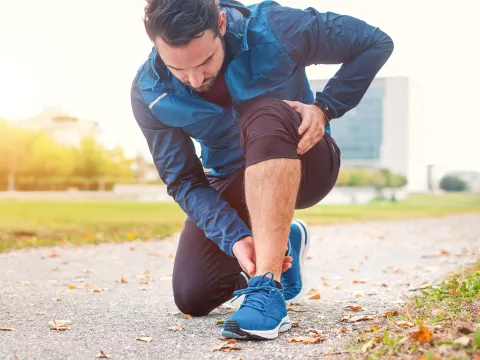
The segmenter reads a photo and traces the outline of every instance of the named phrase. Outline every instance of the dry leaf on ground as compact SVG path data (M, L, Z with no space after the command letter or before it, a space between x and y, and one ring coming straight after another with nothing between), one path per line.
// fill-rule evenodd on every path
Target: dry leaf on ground
M226 341L219 344L215 345L212 347L212 351L231 352L229 351L241 350L241 349L238 345L234 345L238 342L234 339L230 339Z
M347 332L347 328L343 327L341 329L340 327L340 332L344 333Z
M449 255L449 252L446 250L442 249L440 253L442 255Z
M172 254L168 254L168 259L174 259L174 255Z
M323 283L323 286L329 286L329 283L326 281L321 282Z
M183 327L179 326L171 326L173 327L169 327L168 330L171 331L183 331L184 329Z
M14 360L20 360L19 356L15 353L17 352L14 352Z
M54 320L48 322L51 330L61 331L70 330L71 328L72 327L68 326L72 324L72 322L68 320Z
M184 317L186 319L190 319L193 317L191 315L187 314L185 314Z
M140 284L144 285L148 285L149 283L149 281L147 280L142 280L141 279Z
M463 336L455 340L454 341L455 344L458 344L462 346L468 346L472 343L473 339L467 336Z
M309 297L307 298L309 299L320 299L321 297L322 296L318 293L317 293Z
M122 284L127 283L129 282L124 278L124 276L123 274L120 281Z
M319 337L324 338L324 336L320 330L313 328L308 328L305 332L312 337Z
M388 285L384 283L380 283L378 284L377 285L377 286L382 287L388 287Z
M407 328L408 327L413 327L415 324L413 322L407 321L398 321L397 320L396 325Z
M96 356L96 358L111 358L111 356L106 354L103 350L99 350L99 352Z
M76 286L75 285L72 285L68 286L68 289L72 289L70 290L76 289Z
M325 339L321 337L311 337L302 336L298 337L288 338L288 342L293 343L291 342L297 343L310 344L319 343L323 341Z
M332 287L335 289L340 289L340 285L336 285Z
M59 302L64 301L60 298L52 298L52 301L57 302Z
M349 305L345 307L347 309L353 311L361 311L362 309L362 307L357 305Z
M369 281L364 279L362 279L364 280L360 279L356 279L351 282L354 284L366 283Z
M422 344L424 344L430 342L432 338L432 334L428 328L424 326L420 326L419 330L412 333L411 336L412 339Z
M318 293L318 289L316 288L312 288L305 294L308 295Z
M342 321L355 322L362 321L366 321L373 320L374 317L372 316L367 315L357 316L348 315L342 314Z
M384 313L384 317L393 316L397 316L399 314L398 311L394 310L396 311L388 311Z
M298 308L290 306L288 308L287 306L287 311L300 312L307 312L307 310L302 308Z
M0 328L0 331L14 331L14 328Z
M217 320L216 325L219 326L223 325L224 321L225 320Z
M140 337L135 339L138 341L146 342L148 343L152 341L153 339L153 337Z

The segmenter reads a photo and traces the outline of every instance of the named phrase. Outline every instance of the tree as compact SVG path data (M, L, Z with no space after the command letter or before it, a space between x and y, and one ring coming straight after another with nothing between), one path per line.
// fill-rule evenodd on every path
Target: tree
M464 181L458 177L450 175L446 175L441 179L440 184L440 188L448 192L460 192L467 191L468 189L468 184Z

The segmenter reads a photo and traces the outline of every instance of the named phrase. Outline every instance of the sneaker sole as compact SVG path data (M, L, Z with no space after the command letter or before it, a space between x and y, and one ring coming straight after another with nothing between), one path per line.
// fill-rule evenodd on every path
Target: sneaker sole
M300 253L300 273L302 285L300 292L293 298L286 301L288 305L289 304L294 303L299 301L303 295L305 291L304 265L304 260L308 252L309 247L310 243L310 236L308 228L305 222L301 220L295 220L294 222L300 229L302 235L302 239Z
M277 338L279 334L288 330L291 329L291 322L287 313L287 316L285 316L277 327L271 330L247 330L240 328L236 320L228 320L225 322L225 326L222 330L221 335L227 338L230 338L246 340L271 340Z

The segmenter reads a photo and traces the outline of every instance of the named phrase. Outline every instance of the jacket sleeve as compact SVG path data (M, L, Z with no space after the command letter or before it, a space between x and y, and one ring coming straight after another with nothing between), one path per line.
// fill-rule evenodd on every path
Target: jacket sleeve
M131 98L133 113L136 120L146 139L155 164L161 179L166 184L168 193L174 199L193 222L205 232L206 236L217 244L228 255L233 256L232 249L234 243L241 238L253 234L237 213L221 196L218 192L209 185L191 139L181 128L174 128L164 125L151 111L143 99L135 79L132 87Z
M340 117L358 105L376 75L388 59L393 51L394 46L391 38L377 27L372 26L363 21L350 16L345 16L330 12L321 13L311 7L304 10L295 9L272 4L267 11L271 29L284 49L297 64L304 67L315 64L343 64L337 73L330 79L322 92L318 92L316 98L328 104L332 110L334 119Z

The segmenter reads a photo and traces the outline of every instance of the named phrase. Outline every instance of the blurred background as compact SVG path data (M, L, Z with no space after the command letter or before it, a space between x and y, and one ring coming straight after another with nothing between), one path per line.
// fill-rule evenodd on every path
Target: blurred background
M171 201L152 162L147 145L133 117L130 104L130 86L137 70L147 57L152 45L145 33L142 20L144 1L85 0L81 2L66 0L0 0L0 200L0 229L17 232L29 241L38 242L38 232L46 229L38 225L40 213L54 213L59 205L48 201L64 200L60 214L74 211L65 204L71 201L99 200L93 205L85 204L88 214L58 215L51 222L50 228L59 227L64 233L48 233L48 239L71 239L74 227L68 218L84 218L88 231L77 230L92 241L100 241L97 233L106 229L109 223L134 221L129 226L148 229L151 223L165 218L158 203ZM480 188L480 116L476 107L480 74L474 53L478 35L473 0L448 1L312 0L279 0L282 5L300 8L314 7L320 11L331 11L357 17L384 30L395 42L394 53L377 77L358 107L332 123L332 132L342 151L342 170L336 187L322 203L332 213L335 206L370 205L376 201L400 202L405 200L403 213L412 213L412 205L429 204L429 210L452 207L466 211L477 207ZM320 90L339 67L322 65L307 68L312 90ZM141 231L118 231L122 238L138 238ZM18 224L15 214L33 211ZM174 231L181 222L167 217ZM440 198L445 191L465 194ZM106 212L111 214L112 220L99 221ZM114 212L123 206L125 218ZM349 219L358 217L344 207ZM95 223L93 209L100 209ZM108 203L124 199L123 205ZM168 211L180 211L172 204ZM132 214L138 214L138 222L132 220ZM141 210L138 202L147 203ZM136 208L128 207L134 201Z

